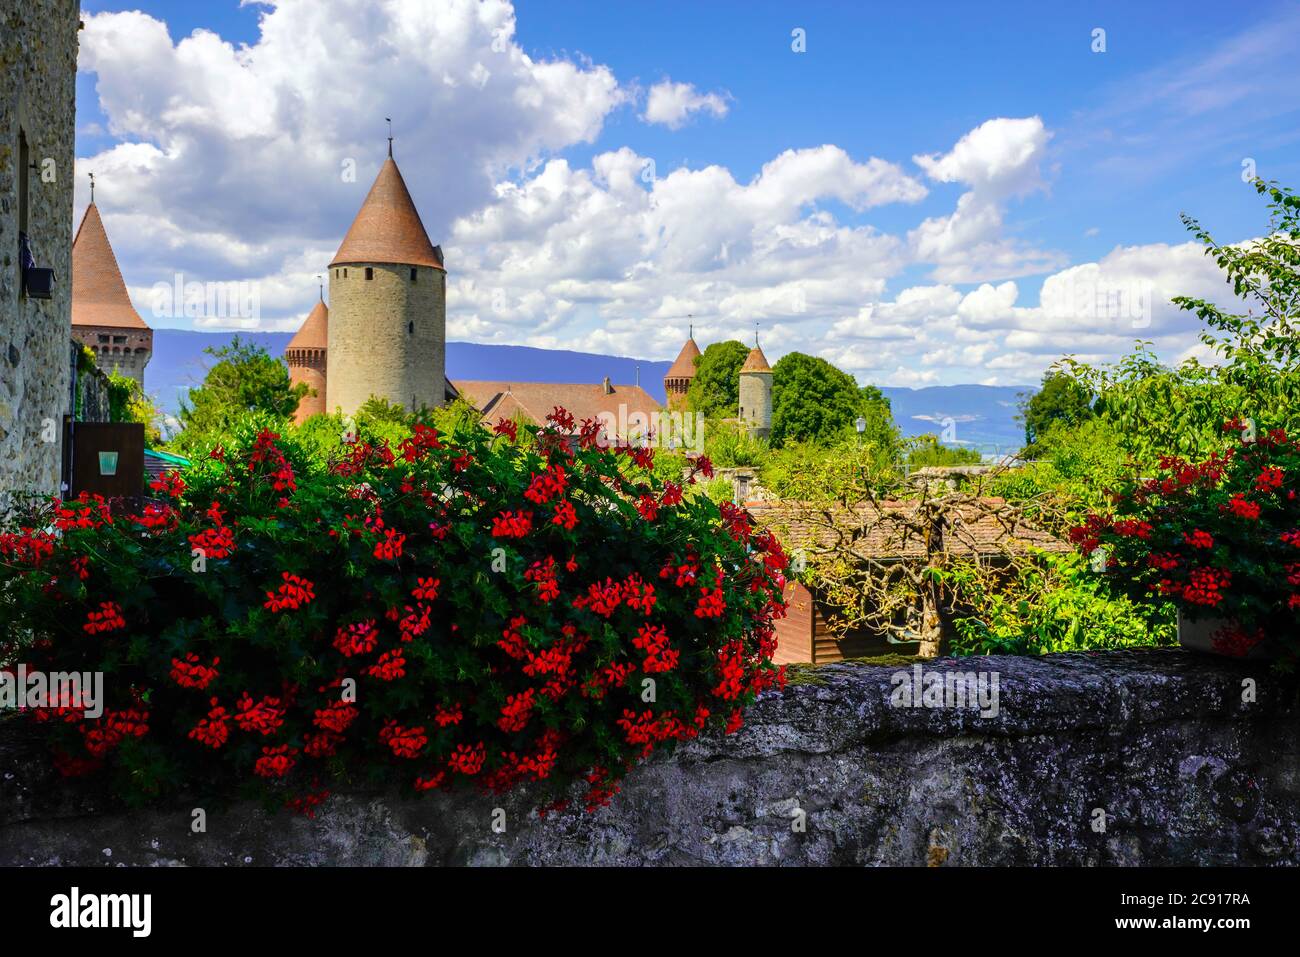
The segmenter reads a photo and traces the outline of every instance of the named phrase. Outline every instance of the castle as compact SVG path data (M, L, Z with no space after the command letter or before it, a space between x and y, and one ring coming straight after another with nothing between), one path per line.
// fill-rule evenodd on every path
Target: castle
M128 376L143 388L145 368L152 357L153 331L140 317L133 306L93 196L93 179L91 199L73 241L71 261L72 294L71 299L71 330L73 338L95 354L97 364L103 371Z
M739 371L739 397L738 420L754 437L765 438L770 435L772 416L772 396L773 372L758 343L756 334L755 344L748 354ZM696 373L696 361L702 354L694 338L692 328L685 343L663 379L669 407L673 409L685 409L687 393Z
M578 421L605 413L617 417L658 412L659 404L638 385L561 383L449 380L445 378L447 273L442 249L431 242L392 153L391 139L388 155L328 268L329 305L322 295L288 345L285 355L292 384L306 383L311 391L300 403L294 419L299 423L316 414L338 411L350 417L373 395L409 410L438 406L460 396L472 404L488 422L518 414L539 422L558 405L568 409Z

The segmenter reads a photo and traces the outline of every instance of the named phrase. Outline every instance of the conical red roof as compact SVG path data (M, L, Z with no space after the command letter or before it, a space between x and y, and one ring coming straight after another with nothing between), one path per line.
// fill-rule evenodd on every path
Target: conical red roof
M323 301L318 301L288 345L285 351L297 349L326 349L328 341L328 309Z
M771 372L772 370L761 349L756 345L749 353L745 361L740 370L741 373L752 372Z
M142 329L148 328L133 306L96 205L92 202L87 208L74 240L72 252L72 325L97 326Z
M664 379L672 379L693 378L695 374L695 365L694 360L702 354L700 350L691 336L683 346L676 359L666 374Z
M330 266L352 263L386 263L444 268L442 261L428 237L417 210L396 164L390 155L383 165Z

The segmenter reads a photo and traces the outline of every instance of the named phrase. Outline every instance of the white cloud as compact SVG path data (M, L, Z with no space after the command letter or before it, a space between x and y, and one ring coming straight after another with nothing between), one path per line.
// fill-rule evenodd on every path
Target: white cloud
M677 129L684 125L692 113L707 112L718 118L724 117L728 111L729 95L722 93L701 93L692 84L665 80L652 86L649 91L645 110L642 117L648 123L665 125L671 129Z
M917 259L935 264L933 279L948 282L973 282L1039 273L1065 264L1063 254L1041 250L1002 236L1004 206L1008 199L1044 188L1040 167L1050 135L1038 116L1018 119L1000 118L990 119L961 138L951 151L942 155L917 155L913 160L936 182L965 184L971 188L959 198L954 214L927 219L908 234Z
M78 161L79 173L95 169L98 201L142 315L155 282L242 280L258 284L262 329L293 328L317 298L316 280L345 232L384 154L384 115L394 116L396 154L434 242L443 244L449 267L449 337L671 359L693 321L700 343L752 336L756 321L771 361L794 349L822 356L868 381L909 386L958 381L1032 382L1063 353L1114 359L1141 336L1172 357L1196 346L1193 321L1167 301L1176 293L1226 299L1219 272L1195 244L1117 247L1096 262L1068 265L1062 255L1008 235L1008 204L1044 188L1042 171L1051 134L1038 117L988 119L943 152L913 157L931 182L964 186L951 211L887 232L873 224L879 206L914 204L927 197L927 186L888 156L854 156L833 143L782 151L745 179L718 163L666 168L625 145L607 142L609 116L636 98L608 67L583 59L534 60L514 41L515 11L503 1L425 0L377 4L361 19L344 0L283 0L264 11L258 41L238 48L203 30L173 43L164 24L142 13L88 14L79 66L97 75L96 88L114 146ZM643 118L672 126L700 113L725 114L727 97L668 80L651 89ZM565 150L590 142L595 154L580 161ZM1040 293L1023 276L1048 272ZM355 180L340 175L356 160Z

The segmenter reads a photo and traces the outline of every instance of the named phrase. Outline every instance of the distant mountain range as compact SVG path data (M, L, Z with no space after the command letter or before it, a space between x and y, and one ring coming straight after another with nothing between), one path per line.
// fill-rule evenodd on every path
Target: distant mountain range
M910 436L930 432L945 438L949 444L972 446L988 451L1018 449L1023 442L1023 429L1014 419L1022 393L1033 389L1027 386L954 385L918 388L882 387L882 392L890 399L894 416L904 434ZM601 382L606 375L617 384L639 384L660 403L666 399L662 380L671 362L518 346L447 342L446 367L448 378L504 381L575 382ZM154 353L146 373L147 387L167 414L174 414L188 389L200 384L211 361L204 349L226 345L235 334L159 329L154 332ZM274 356L281 357L291 337L291 333L241 332L240 338L260 345Z

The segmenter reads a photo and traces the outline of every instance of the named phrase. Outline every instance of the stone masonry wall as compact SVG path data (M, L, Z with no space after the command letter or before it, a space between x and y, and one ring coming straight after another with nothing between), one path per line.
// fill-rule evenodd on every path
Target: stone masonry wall
M329 412L340 407L345 414L354 414L373 394L410 410L415 406L441 406L445 395L445 273L431 267L413 267L405 265L354 263L329 269L330 309L328 333L327 379ZM365 268L373 268L373 279L365 280ZM416 281L410 279L412 267L416 273Z
M69 407L68 347L70 332L72 212L73 198L76 60L78 47L79 3L75 0L25 0L21 3L5 3L0 14L0 492L14 489L57 490L60 474L61 417ZM56 281L52 300L29 300L22 293L18 248L20 162L20 129L26 134L29 149L28 190L28 232L36 265L55 269Z
M633 771L611 805L590 815L577 808L538 819L524 795L501 799L465 792L414 798L368 793L339 793L322 804L314 821L197 796L162 809L123 811L106 795L72 791L49 770L22 721L0 719L0 865L94 864L413 865L463 864L734 865L1300 865L1300 706L1296 679L1273 676L1264 665L1204 657L1177 648L1023 658L942 659L925 668L938 674L972 670L999 677L998 714L982 718L974 709L898 707L890 703L898 669L844 663L803 670L784 692L768 692L747 714L747 724L736 736L701 739ZM191 833L193 808L207 811L207 832Z

